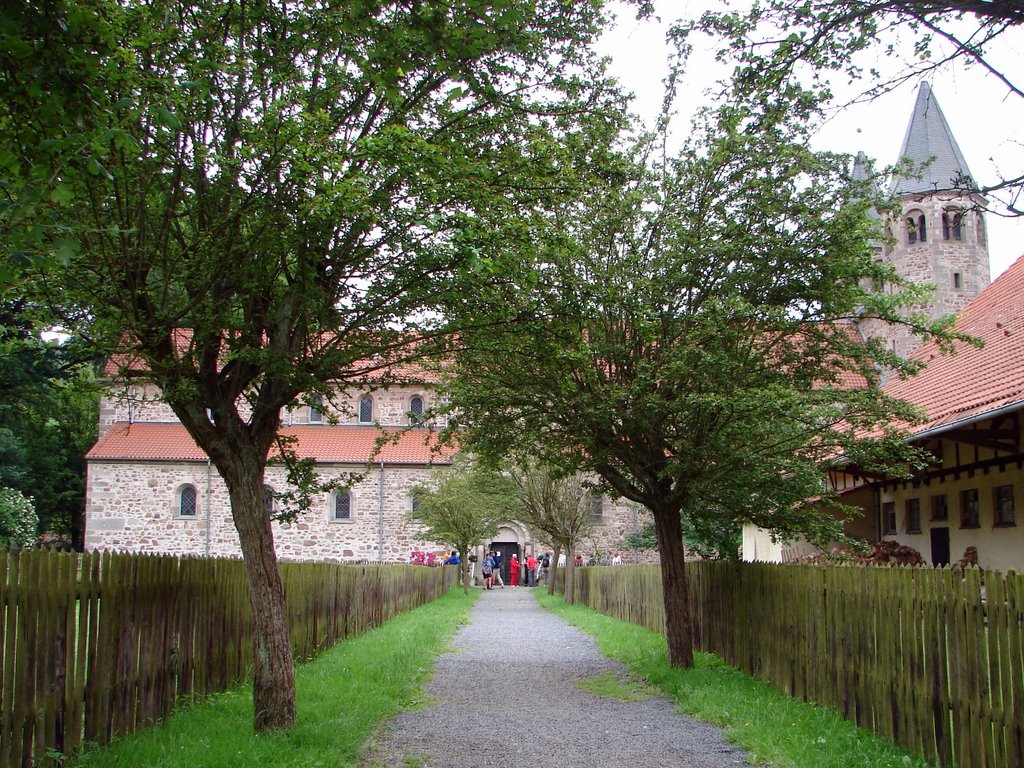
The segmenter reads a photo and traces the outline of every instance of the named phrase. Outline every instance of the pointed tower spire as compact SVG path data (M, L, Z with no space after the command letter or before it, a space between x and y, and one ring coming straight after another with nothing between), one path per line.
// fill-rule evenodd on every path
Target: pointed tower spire
M899 158L911 160L922 178L898 176L893 180L892 192L897 195L924 194L947 190L974 190L976 187L963 155L951 131L928 82L922 82L919 88L916 101L902 146Z
M934 319L959 311L988 285L990 273L984 215L987 201L977 192L968 167L929 85L921 83L900 156L910 160L922 177L898 176L892 180L892 192L899 200L899 211L886 212L880 223L886 236L880 244L876 261L890 265L899 276L912 283L934 285L934 290L928 302L907 309L924 313ZM909 356L920 346L921 340L910 333L907 326L885 323L869 317L861 320L860 327L865 337L880 339L898 355ZM851 174L856 180L866 172L863 159L859 157Z
M858 151L853 163L851 171L851 177L854 181L861 182L868 181L871 177L869 173L870 162L866 154L862 151Z
M853 163L851 170L851 179L854 183L867 185L867 188L872 198L877 197L879 191L877 182L877 178L873 171L872 162L863 151L858 151ZM878 211L873 206L868 212L868 217L877 222L880 218Z

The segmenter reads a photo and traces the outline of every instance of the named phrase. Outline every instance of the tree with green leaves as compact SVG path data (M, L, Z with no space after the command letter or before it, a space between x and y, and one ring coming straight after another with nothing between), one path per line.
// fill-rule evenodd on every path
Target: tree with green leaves
M104 99L104 71L116 49L108 19L117 7L116 0L7 0L0 15L0 102L6 106L0 116L0 286L16 281L24 268L49 261L65 263L75 248L79 234L64 213L71 201L68 179L85 172L112 134Z
M0 487L0 546L7 547L31 547L36 540L38 524L38 519L31 499L25 496L17 489Z
M554 550L551 575L549 579L549 591L553 593L555 580L554 573L560 554L564 552L566 557L566 576L564 593L567 604L574 602L574 556L580 543L588 537L592 531L593 489L580 475L562 476L549 467L544 467L525 459L509 471L512 482L512 516L529 527L551 543Z
M279 430L284 407L302 397L331 398L347 384L380 380L381 372L429 353L439 333L436 309L465 293L464 276L499 274L504 260L515 262L530 241L531 220L561 204L567 194L565 148L588 146L583 129L621 119L621 104L587 47L602 23L601 3L514 0L499 5L468 0L443 5L395 0L223 3L212 0L112 3L104 16L111 53L99 61L102 152L89 154L83 173L71 174L57 185L67 224L79 235L68 265L28 283L96 351L109 355L119 381L153 384L225 481L246 567L254 619L254 723L256 730L291 727L295 716L292 656L270 521L265 513L263 476L270 452L280 450Z
M41 534L50 534L81 547L85 496L85 453L96 439L99 395L91 367L76 350L74 340L43 340L38 329L38 307L30 307L23 299L0 300L0 485L14 488L33 500Z
M892 423L914 421L913 409L886 396L880 387L880 367L906 375L915 368L875 339L862 340L855 321L866 316L906 324L924 336L945 335L947 324L899 316L900 307L923 300L924 290L901 281L891 268L875 262L876 232L867 213L877 200L850 176L850 158L808 150L806 112L799 101L786 110L777 101L756 109L727 104L705 114L678 156L666 159L642 144L634 155L607 162L588 199L561 212L538 242L534 264L480 305L481 313L500 311L519 322L467 335L448 380L454 421L466 448L486 457L510 456L520 444L535 446L533 456L566 472L592 472L612 494L644 505L653 515L660 558L670 663L689 667L694 657L682 531L706 528L734 529L747 521L782 535L828 540L837 535L837 520L822 511L840 502L827 484L826 463L841 455L862 467L907 467L920 460ZM868 290L873 281L893 285L893 293L876 294Z
M423 527L423 536L430 540L443 543L459 551L461 580L466 594L471 584L471 564L469 557L472 548L495 534L502 520L507 519L510 500L508 479L496 473L485 471L462 460L450 469L440 470L435 481L429 485L420 485L413 489L415 503L409 519Z
M683 543L687 551L695 554L705 560L723 560L736 561L740 559L742 543L742 525L737 521L723 524L709 515L710 519L696 520L683 520ZM627 546L636 550L657 550L657 536L653 523L651 521L634 533L627 534L626 539Z
M1002 85L1010 97L1024 98L1024 82L999 53L1012 46L1011 38L1024 22L1024 6L1016 0L769 0L752 4L747 11L709 10L697 21L679 23L674 34L710 33L724 42L718 58L737 64L732 81L753 100L769 98L771 92L787 88L794 79L819 84L819 97L825 102L832 98L828 77L835 72L863 86L856 100L871 99L904 83L940 74L954 64L984 71ZM998 178L963 180L965 194L976 191L1000 201L1010 216L1024 216L1021 195L1024 190L1024 168L999 169ZM889 57L891 68L878 64L879 54Z

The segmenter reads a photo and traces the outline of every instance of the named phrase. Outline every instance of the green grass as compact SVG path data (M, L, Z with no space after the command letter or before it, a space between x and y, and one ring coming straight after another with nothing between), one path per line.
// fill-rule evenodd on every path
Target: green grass
M587 678L576 683L576 687L594 695L617 699L629 702L637 702L647 700L662 693L648 683L632 674L622 675L608 673L603 675Z
M645 679L678 705L679 711L722 727L731 742L749 752L753 761L779 768L928 768L928 763L885 740L855 726L833 711L788 698L764 682L749 677L710 654L696 653L695 668L687 670L668 667L666 643L662 635L597 613L585 607L566 605L560 595L550 596L545 593L536 595L541 605L595 638L602 653L625 664L632 674Z
M416 706L436 655L445 650L458 627L464 623L479 591L466 596L457 587L439 600L397 617L359 637L344 641L296 670L297 724L289 733L253 734L251 687L246 687L217 695L173 714L165 723L118 740L107 748L88 750L73 765L91 768L210 768L272 765L276 768L305 768L354 766L379 725L407 707Z

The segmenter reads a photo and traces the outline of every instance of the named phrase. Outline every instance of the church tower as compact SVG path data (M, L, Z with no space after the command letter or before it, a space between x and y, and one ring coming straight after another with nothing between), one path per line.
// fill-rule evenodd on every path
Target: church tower
M988 201L976 191L976 185L929 84L921 83L900 154L901 161L910 163L909 171L893 179L891 192L900 202L899 219L884 221L886 241L881 250L880 257L906 279L919 284L934 284L935 292L931 304L912 308L936 318L959 311L990 283L990 268L984 212ZM920 346L920 340L903 329L869 321L861 325L866 336L885 336L889 346L902 356L908 356Z

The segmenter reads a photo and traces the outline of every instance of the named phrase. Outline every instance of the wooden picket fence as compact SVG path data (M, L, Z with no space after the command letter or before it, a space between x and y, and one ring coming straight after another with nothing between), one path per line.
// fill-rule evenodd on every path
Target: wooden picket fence
M166 717L179 702L193 700L240 684L250 676L252 653L251 617L244 566L240 560L100 553L82 554L41 551L0 551L0 767L39 765L52 756L75 754L84 740L103 744ZM457 578L456 569L405 566L281 563L295 658L309 659L341 639L364 632L396 614L439 598Z
M747 673L764 679L791 696L837 709L848 719L945 768L1023 768L1024 759L1024 574L921 568L865 568L695 562L688 566L697 648L714 653ZM657 565L580 569L576 583L576 600L598 611L663 633L665 624L660 573Z

